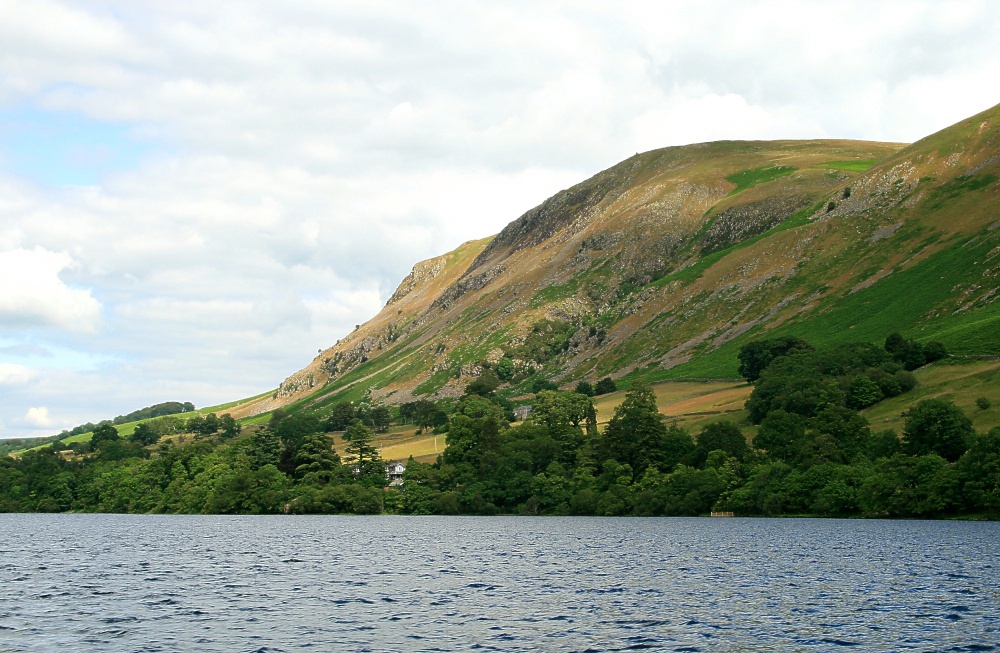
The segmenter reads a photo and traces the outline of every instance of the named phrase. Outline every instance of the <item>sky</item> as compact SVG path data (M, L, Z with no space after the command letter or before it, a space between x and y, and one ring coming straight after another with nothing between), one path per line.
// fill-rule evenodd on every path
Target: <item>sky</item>
M495 232L544 199L639 151L721 139L840 138L911 142L1000 102L1000 3L895 1L567 2L330 1L181 3L165 0L0 0L0 438L43 436L168 400L207 406L267 392L379 310L414 263Z

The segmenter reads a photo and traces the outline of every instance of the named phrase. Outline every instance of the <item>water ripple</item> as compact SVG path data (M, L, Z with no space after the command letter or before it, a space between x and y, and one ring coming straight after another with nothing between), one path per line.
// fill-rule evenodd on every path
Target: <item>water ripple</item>
M180 651L284 653L295 651L706 651L1000 651L1000 579L993 563L1000 553L1000 524L983 523L806 520L700 519L281 517L68 515L0 515L0 651L46 652L50 651L139 652Z

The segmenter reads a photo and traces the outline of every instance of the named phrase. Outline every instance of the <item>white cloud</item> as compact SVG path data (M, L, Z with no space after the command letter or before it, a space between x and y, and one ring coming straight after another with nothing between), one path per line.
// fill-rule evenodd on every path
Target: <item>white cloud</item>
M7 363L0 363L0 386L5 386L22 385L27 383L37 376L36 372L22 365Z
M31 407L28 410L23 419L28 424L35 427L49 428L55 423L50 417L48 407Z
M49 326L72 331L94 332L100 317L100 306L89 291L69 287L59 277L60 272L74 265L73 259L66 253L48 251L38 246L30 250L21 248L0 252L0 328L12 325L16 327Z

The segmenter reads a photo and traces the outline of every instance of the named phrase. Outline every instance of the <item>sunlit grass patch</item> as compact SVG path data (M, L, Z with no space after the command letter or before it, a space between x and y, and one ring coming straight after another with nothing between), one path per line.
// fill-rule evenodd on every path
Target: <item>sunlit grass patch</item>
M865 172L879 162L878 158L869 160L850 160L832 161L817 165L812 167L816 168L838 170L852 172Z
M791 166L765 166L746 170L726 176L727 180L737 185L727 196L731 196L762 183L766 183L790 174L798 169Z

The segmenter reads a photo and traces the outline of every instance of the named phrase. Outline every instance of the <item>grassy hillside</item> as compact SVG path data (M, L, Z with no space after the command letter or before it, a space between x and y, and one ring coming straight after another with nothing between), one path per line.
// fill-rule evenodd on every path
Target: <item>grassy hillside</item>
M705 143L640 153L554 196L515 220L496 236L466 243L453 252L417 264L377 316L326 350L270 394L232 407L234 416L258 422L276 408L325 416L338 401L358 401L367 390L388 403L456 396L485 369L505 364L514 368L503 389L511 395L524 394L540 376L565 387L609 375L628 384L634 380L735 379L737 349L754 338L797 334L820 346L851 340L881 342L889 332L942 341L959 356L1000 355L1000 305L997 279L1000 271L1000 108L995 107L910 145L834 140Z

